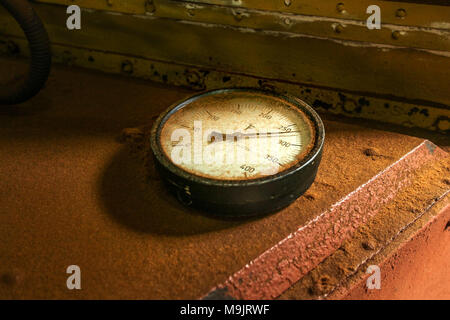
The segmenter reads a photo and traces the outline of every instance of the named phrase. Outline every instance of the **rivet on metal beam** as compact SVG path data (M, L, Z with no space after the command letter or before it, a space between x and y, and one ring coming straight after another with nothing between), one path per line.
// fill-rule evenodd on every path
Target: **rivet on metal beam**
M344 3L340 2L342 3L338 3L336 7L337 11L340 13L345 14L346 12Z
M397 10L396 13L396 17L401 18L407 17L406 16L406 10L402 8L401 8Z
M191 4L186 4L187 14L190 16L195 16L195 12L196 6Z
M392 34L392 38L396 40L400 38L401 34L399 31L393 31Z
M186 78L186 82L187 82L189 86L195 89L205 89L205 80L197 71L193 70L186 70L185 74Z
M334 27L334 31L339 34L343 32L344 30L344 26L342 24L338 24L333 26Z
M132 62L128 60L124 60L121 65L121 69L122 73L128 74L132 74L134 70L134 67Z
M154 4L153 1L154 0L147 0L145 3L145 7L146 13L151 13L155 12L156 9Z
M232 9L231 11L236 21L240 21L245 17L249 17L249 14L243 11L236 9Z

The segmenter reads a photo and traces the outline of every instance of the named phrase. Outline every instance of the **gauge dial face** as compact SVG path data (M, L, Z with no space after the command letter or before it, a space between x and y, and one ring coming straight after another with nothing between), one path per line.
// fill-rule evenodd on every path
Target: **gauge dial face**
M193 98L170 113L162 120L159 138L160 147L167 158L176 166L191 174L217 180L250 180L265 177L279 173L296 165L308 154L314 144L314 130L310 119L296 106L274 96L252 92L227 91Z

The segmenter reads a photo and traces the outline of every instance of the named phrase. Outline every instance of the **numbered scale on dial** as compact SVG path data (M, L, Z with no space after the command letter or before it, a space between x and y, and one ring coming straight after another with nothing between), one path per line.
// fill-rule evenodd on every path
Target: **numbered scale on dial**
M322 121L314 110L304 102L292 96L250 89L216 89L215 90L191 97L170 107L157 120L152 128L151 145L157 166L164 180L182 203L200 208L210 213L231 216L250 216L276 211L288 205L307 190L314 180L320 162L324 138L324 130Z

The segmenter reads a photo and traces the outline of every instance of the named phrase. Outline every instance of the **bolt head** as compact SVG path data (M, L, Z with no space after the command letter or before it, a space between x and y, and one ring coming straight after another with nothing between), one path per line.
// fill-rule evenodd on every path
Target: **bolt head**
M131 61L125 60L127 61L123 61L121 67L121 71L124 73L129 74L133 73L133 69L134 69L133 65Z
M344 31L344 26L341 24L337 24L339 25L336 25L334 29L336 33L340 34L341 33Z
M401 35L399 31L395 31L393 32L392 33L392 38L396 40L400 38Z
M145 4L145 8L147 13L151 13L155 12L156 9L154 4L153 1L154 0L147 0Z
M396 17L401 18L407 17L406 16L406 10L401 8L397 10L396 13Z
M346 11L345 12L345 7L344 3L338 3L336 7L337 11L341 13L345 13Z

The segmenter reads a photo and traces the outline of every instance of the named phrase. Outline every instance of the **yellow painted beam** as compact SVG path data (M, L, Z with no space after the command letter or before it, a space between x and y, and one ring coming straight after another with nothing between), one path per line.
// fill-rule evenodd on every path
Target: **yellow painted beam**
M450 99L448 88L450 81L450 54L446 42L436 43L442 50L410 48L407 43L377 43L336 38L326 33L328 20L311 26L310 32L324 32L323 36L303 34L306 30L277 26L272 20L281 15L271 12L267 13L268 20L249 21L248 25L240 25L243 21L216 21L207 15L198 17L202 22L191 19L178 19L175 6L165 14L161 9L158 17L155 12L138 11L137 7L128 7L128 14L105 10L83 10L82 15L82 30L68 31L65 23L67 16L64 6L43 4L34 5L45 23L50 35L56 62L142 78L202 90L222 87L239 86L267 87L296 94L320 110L352 117L364 118L449 133L450 127ZM26 53L26 43L18 26L5 11L0 10L0 50L7 51L17 45L21 52ZM267 31L256 27L267 22ZM138 4L130 0L127 5ZM221 6L219 10L229 10Z
M227 87L253 87L291 93L311 104L316 110L349 117L367 119L410 127L415 127L450 134L450 109L440 108L428 105L407 102L342 91L315 87L227 72L205 69L193 66L171 63L101 51L78 48L62 45L53 45L54 62L62 64L98 70L109 73L135 77L196 90L206 90ZM6 38L0 36L0 53L6 53L8 44L22 52L26 53L27 44L24 39L12 37Z
M246 28L224 27L219 25L179 21L148 16L137 16L95 11L83 11L82 30L68 31L65 24L66 13L63 7L47 5L40 5L35 7L45 23L53 43L150 59L196 66L206 69L211 69L291 82L358 92L366 92L376 95L392 96L417 101L427 101L438 104L450 105L450 97L448 93L450 58L449 53L445 51L418 50L413 48L319 38L289 33L269 32ZM14 22L6 16L0 19L0 27L8 33L18 35Z
M263 30L285 32L308 35L325 38L367 42L436 50L450 51L450 31L437 28L426 28L384 23L381 29L368 30L366 21L305 15L292 14L251 9L237 9L225 6L209 5L190 5L185 2L169 0L159 0L156 5L155 16L167 18L212 24L226 25Z
M306 15L333 18L365 21L369 15L365 12L369 5L378 5L381 9L382 23L431 28L449 29L450 6L426 4L426 0L422 4L405 2L374 0L349 0L345 1L337 0L264 0L170 0L171 2L193 8L205 5L213 5L226 6L236 9L255 9L267 11ZM134 14L152 13L160 5L168 2L168 0L35 0L35 2L68 5L76 4L86 8Z

